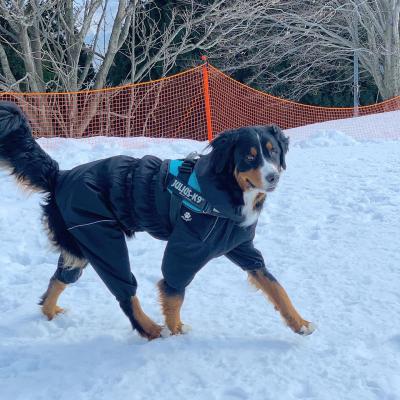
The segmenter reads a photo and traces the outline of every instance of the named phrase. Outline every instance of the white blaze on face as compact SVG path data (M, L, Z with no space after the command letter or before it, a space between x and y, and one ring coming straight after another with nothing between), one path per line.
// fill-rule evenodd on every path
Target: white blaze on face
M275 187L277 183L269 183L266 178L271 174L275 174L279 175L279 172L277 167L272 163L268 161L263 157L264 164L261 169L261 173L263 182L263 186L265 190L267 190Z
M272 188L276 186L276 183L271 183L267 181L267 177L271 174L278 174L279 176L279 172L277 166L270 161L265 158L262 149L260 138L258 138L259 142L259 150L261 155L263 155L263 165L260 170L262 182L264 190L267 190Z
M264 189L267 190L275 187L277 183L278 182L272 183L271 183L267 181L267 177L271 174L277 174L279 177L279 171L276 165L269 161L264 157L263 158L263 165L261 169L261 173L263 182ZM260 149L261 147L261 142L260 144Z

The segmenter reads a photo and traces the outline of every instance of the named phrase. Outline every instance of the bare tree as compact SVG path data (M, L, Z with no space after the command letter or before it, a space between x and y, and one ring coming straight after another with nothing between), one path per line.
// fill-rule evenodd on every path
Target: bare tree
M3 72L0 82L4 88L20 91L24 89L28 91L45 91L49 89L75 91L81 89L87 83L88 73L98 46L98 42L106 9L108 4L108 0L89 0L81 1L65 0L61 2L56 0L1 0L0 5L0 16L7 24L8 29L3 28L0 32L0 60ZM126 39L134 12L139 0L119 0L118 6L107 48L104 54L100 55L100 65L94 77L89 83L92 88L99 88L105 85L108 72L116 54ZM2 43L8 43L24 64L26 75L23 79L17 82L11 71ZM87 41L89 30L94 28L95 32L90 42ZM50 74L51 79L45 80L44 75L45 70ZM82 62L82 55L86 56Z
M91 0L79 1L67 0L60 2L56 0L1 0L0 5L1 28L0 33L0 61L3 72L0 76L0 84L3 89L16 92L20 91L45 92L50 90L65 91L75 91L88 87L96 89L105 86L108 72L115 56L127 37L133 14L139 0L119 0L118 5L106 51L101 56L101 62L93 78L88 75L97 47L99 35L108 0ZM76 131L83 133L95 114L99 98L88 96L78 102L77 96L71 96L67 111L58 105L50 107L51 97L30 97L29 101L18 96L19 103L24 102L25 109L29 111L30 117L41 124L43 132L53 131L53 123L66 133ZM12 71L3 43L8 45L23 63L26 74L22 79L17 80ZM95 33L91 42L87 43L88 33L94 27Z
M130 45L127 54L131 61L132 69L128 77L131 82L141 81L155 65L162 68L162 74L166 74L175 64L177 57L195 50L204 51L215 48L219 43L229 41L234 37L240 42L252 28L252 21L268 2L244 0L235 0L228 2L221 0L200 1L192 0L182 0L174 2L169 11L168 19L161 24L164 10L159 9L156 1L130 0L117 0L117 9L111 26L106 27L110 33L105 51L101 51L99 44L105 25L106 13L110 11L109 0L65 0L61 2L57 0L0 0L0 20L6 21L6 25L0 23L0 60L1 66L0 85L4 90L27 91L75 91L88 87L96 89L106 86L108 73L116 55L130 35ZM14 75L2 43L10 46L23 62L26 75L18 81ZM47 80L43 75L47 71Z
M354 52L358 53L360 65L360 73L365 77L372 77L382 97L386 99L400 94L400 39L399 32L400 10L400 0L308 0L300 2L293 0L282 0L265 6L263 12L255 21L257 32L252 30L245 41L238 42L230 41L217 53L224 55L227 69L250 68L253 72L248 82L254 81L265 88L275 89L278 93L280 89L292 98L297 99L312 91L316 91L324 85L336 85L338 91L347 86L350 90L353 79L353 62Z
M161 75L167 74L176 62L177 58L194 50L206 51L234 38L239 42L248 35L253 26L252 21L264 7L265 1L235 0L228 2L224 0L176 0L168 11L168 19L163 18L163 12L154 0L119 0L113 2L117 7L112 23L107 25L107 14L110 10L111 0L0 0L0 89L19 92L26 91L32 92L63 91L73 92L88 88L97 89L107 86L107 78L116 55L129 37L129 45L125 55L130 58L131 70L126 79L134 83L148 77L153 68L161 69ZM53 113L51 117L45 115L50 98L29 97L30 117L46 124L42 130L54 130L49 124L59 127L66 134L74 132L84 132L96 114L98 116L101 97L94 92L79 96L71 95L67 106L52 107ZM5 45L12 49L23 63L25 74L20 80L14 75ZM105 28L108 36L105 48L101 49L100 43L104 38Z
M154 2L148 1L144 7L140 8L133 18L132 23L132 34L129 38L129 46L124 52L131 62L131 69L128 74L130 82L137 82L149 75L149 71L156 67L162 72L158 75L165 76L176 64L177 60L194 51L206 53L219 47L220 43L232 40L239 42L247 36L250 30L254 30L252 23L253 19L261 12L267 3L274 0L261 1L241 0L233 0L229 2L225 0L211 0L207 1L195 0L176 0L169 9L167 19L164 14L166 10L161 8ZM140 48L140 53L136 50Z

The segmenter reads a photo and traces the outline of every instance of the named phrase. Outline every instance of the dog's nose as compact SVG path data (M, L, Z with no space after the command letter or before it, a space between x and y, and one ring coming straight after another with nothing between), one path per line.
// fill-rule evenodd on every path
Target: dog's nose
M269 173L266 177L267 182L271 184L277 184L279 180L279 174L275 173Z

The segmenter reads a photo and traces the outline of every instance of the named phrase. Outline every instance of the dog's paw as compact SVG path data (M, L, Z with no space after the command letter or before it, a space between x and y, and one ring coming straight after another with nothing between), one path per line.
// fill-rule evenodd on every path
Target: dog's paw
M143 336L149 340L149 341L157 339L161 337L162 337L162 333L163 327L154 323L153 323L151 327L147 327L147 331L141 335Z
M51 306L43 305L42 308L42 312L47 318L50 321L55 317L60 314L65 313L65 309L62 308L56 305L55 306Z
M298 333L301 335L306 336L311 334L316 330L316 326L311 322L310 321L307 325L303 325L300 329Z

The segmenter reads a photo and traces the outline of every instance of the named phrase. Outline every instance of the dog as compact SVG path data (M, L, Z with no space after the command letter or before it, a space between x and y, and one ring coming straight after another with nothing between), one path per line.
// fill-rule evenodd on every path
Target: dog
M184 300L185 290L199 270L212 259L223 255L247 272L250 282L265 294L290 328L301 336L311 334L315 328L313 324L303 319L293 306L285 290L266 268L261 252L254 247L253 242L257 221L268 193L276 189L282 171L286 169L285 157L289 142L279 127L273 125L238 128L221 133L209 144L209 152L203 155L191 155L183 160L162 160L150 155L140 159L124 156L117 156L81 165L67 171L60 170L57 162L44 152L33 138L28 120L20 108L11 102L0 102L0 161L24 188L44 193L43 222L51 243L60 254L57 267L40 302L43 314L50 320L64 310L57 305L59 297L68 285L78 280L84 268L90 263L118 302L122 310L140 335L150 340L163 336L184 333L188 327L181 322L180 313ZM130 268L126 238L144 230L158 239L168 241L162 261L162 278L158 284L159 297L165 325L156 324L142 309L136 292L137 282Z

